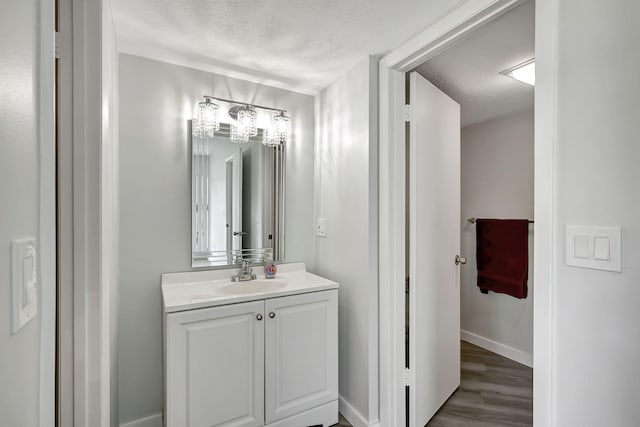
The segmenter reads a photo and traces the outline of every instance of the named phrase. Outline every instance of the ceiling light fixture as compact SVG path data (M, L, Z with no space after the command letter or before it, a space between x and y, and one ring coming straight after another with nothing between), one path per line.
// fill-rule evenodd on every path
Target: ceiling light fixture
M532 86L535 86L535 58L529 60L501 72L503 74L514 79Z
M196 137L205 139L214 137L216 131L220 130L219 111L219 107L216 103L212 102L212 98L204 95L204 101L198 103L196 115L193 122L193 132Z

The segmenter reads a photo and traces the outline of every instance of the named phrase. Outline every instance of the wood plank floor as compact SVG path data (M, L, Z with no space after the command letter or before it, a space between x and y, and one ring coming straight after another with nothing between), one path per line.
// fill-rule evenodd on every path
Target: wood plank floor
M531 426L533 418L533 372L530 368L469 343L461 341L461 385L426 426L431 427L494 427ZM332 427L353 427L341 414L340 422Z
M531 426L533 418L533 372L530 368L466 342L461 342L461 385L426 426L431 427L465 427Z

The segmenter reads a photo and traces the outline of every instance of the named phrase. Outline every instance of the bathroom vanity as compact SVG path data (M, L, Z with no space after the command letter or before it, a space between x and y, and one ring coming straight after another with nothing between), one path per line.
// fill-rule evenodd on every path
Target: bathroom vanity
M230 278L237 270L221 270L163 274L162 279L165 368L165 427L255 426L294 427L321 425L327 427L338 423L338 284L307 272L303 263L280 265L277 278L268 280L259 274L257 281L231 282Z

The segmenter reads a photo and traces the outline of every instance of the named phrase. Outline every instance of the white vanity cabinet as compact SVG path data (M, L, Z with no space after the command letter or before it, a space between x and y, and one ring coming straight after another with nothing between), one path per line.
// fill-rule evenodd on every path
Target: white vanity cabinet
M210 427L214 426L237 427L263 426L284 427L329 426L338 422L338 289L332 289L279 297L269 297L257 300L169 313L165 313L166 399L165 427Z
M190 426L195 427L226 426L251 427L264 425L264 301L257 301L168 314L166 322L166 427Z
M322 405L338 399L338 323L337 290L333 290L265 300L267 319L265 326L265 415L267 424Z

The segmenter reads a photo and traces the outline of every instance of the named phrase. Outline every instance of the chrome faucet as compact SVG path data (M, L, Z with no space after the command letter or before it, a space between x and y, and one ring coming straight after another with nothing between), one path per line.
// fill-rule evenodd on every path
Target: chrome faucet
M231 281L234 282L240 282L254 280L258 277L253 273L252 269L249 265L249 261L245 260L242 260L242 266L239 272L236 276L232 276Z

